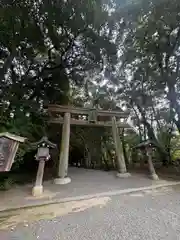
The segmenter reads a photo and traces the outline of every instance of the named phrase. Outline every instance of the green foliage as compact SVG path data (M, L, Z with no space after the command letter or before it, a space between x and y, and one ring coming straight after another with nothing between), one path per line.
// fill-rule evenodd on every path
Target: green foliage
M180 136L178 135L176 136L174 136L171 141L171 152L172 160L175 161L180 159Z
M46 113L44 106L49 103L68 104L70 101L70 85L79 86L83 84L88 72L93 69L111 68L112 64L116 62L116 46L112 41L112 36L107 32L110 27L108 13L104 4L99 0L96 1L92 0L49 1L45 0L41 1L17 0L19 1L1 1L0 14L0 119L0 132L7 131L27 138L28 140L24 145L20 145L19 151L16 156L16 164L12 166L16 168L23 159L24 155L29 149L28 141L31 142L38 140L43 135L47 134L46 120L44 116ZM106 58L106 65L103 63ZM111 25L112 29L115 26Z
M165 111L169 113L168 122L173 121L179 129L179 105L178 103L179 95L177 90L179 85L179 56L180 34L179 23L180 3L176 0L170 1L165 0L161 1L142 1L137 9L132 10L132 15L127 17L124 12L124 24L125 22L124 34L125 38L123 43L124 49L122 53L124 76L127 77L125 73L128 69L128 73L132 78L132 82L128 87L124 80L126 91L131 97L131 99L135 105L140 104L144 108L149 111L152 106L154 109L153 116L160 121L160 114L156 107L163 100L167 103L167 107L164 108L165 104L161 104ZM175 118L175 112L178 117L178 122ZM141 96L141 102L138 100Z
M30 151L29 142L33 142L40 138L44 135L46 130L46 126L43 118L39 116L39 120L37 115L34 123L32 116L24 116L23 113L19 113L19 116L18 114L12 117L6 116L5 118L5 115L1 121L0 128L0 132L8 132L25 137L27 140L24 144L20 144L18 151L16 155L16 161L14 165L12 167L17 168L19 163L22 161L24 156L27 151Z
M141 1L123 1L118 6L118 1L85 0L51 1L45 0L39 1L20 0L16 1L2 1L0 11L0 132L7 131L26 137L30 143L35 141L47 133L45 105L50 103L81 106L89 105L100 108L119 111L123 108L131 110L132 123L136 128L138 135L130 133L123 137L127 152L144 139L149 138L157 143L161 159L169 159L170 144L172 136L168 126L176 126L180 131L180 97L179 93L180 87L179 65L180 61L180 29L179 25L180 5L179 0ZM113 148L113 142L110 132L99 129L96 135L94 129L80 131L76 129L72 137L71 143L74 147L83 148L84 143L91 154L99 157L100 135L102 135L104 155L110 155ZM14 167L18 167L29 147L28 142L20 146ZM110 14L109 9L115 12Z
M6 177L2 179L0 177L0 191L3 191L8 190L12 187L14 183L14 179L10 177Z

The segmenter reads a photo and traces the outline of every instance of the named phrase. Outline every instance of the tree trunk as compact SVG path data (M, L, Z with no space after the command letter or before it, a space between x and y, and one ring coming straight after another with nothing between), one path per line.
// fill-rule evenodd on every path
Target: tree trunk
M168 94L168 98L171 104L171 106L174 110L175 108L175 111L178 117L178 121L173 118L173 120L177 127L179 132L180 132L180 106L177 100L177 94L175 89L175 85L172 83L168 81L168 87L169 91Z

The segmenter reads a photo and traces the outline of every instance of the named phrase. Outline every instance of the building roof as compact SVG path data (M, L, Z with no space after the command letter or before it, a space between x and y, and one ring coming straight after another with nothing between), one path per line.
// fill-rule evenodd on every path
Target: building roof
M137 148L143 148L147 146L157 147L157 145L154 141L150 140L147 140L143 141L134 147Z
M32 143L31 144L32 147L35 148L36 148L40 145L44 144L50 147L51 148L56 148L56 144L53 143L49 141L47 137L45 136L43 136L38 142Z
M0 133L0 137L5 137L15 141L23 143L26 139L26 138L16 135L12 134L8 132L2 132L4 133Z

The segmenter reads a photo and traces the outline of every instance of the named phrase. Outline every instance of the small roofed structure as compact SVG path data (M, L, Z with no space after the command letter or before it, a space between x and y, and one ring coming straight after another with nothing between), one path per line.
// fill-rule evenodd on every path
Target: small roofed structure
M41 138L41 140L35 143L33 143L30 145L36 148L37 148L37 153L35 157L38 162L39 160L39 164L36 179L35 185L33 188L32 192L33 196L38 196L42 195L43 191L43 187L42 182L43 184L43 178L44 172L45 162L49 160L50 158L49 148L56 148L56 144L54 144L48 140L49 139L45 136Z
M41 146L43 147L52 148L56 148L57 147L56 144L53 143L49 141L47 137L45 136L43 136L39 141L31 144L32 148L37 148Z
M157 144L153 141L148 139L149 140L145 140L141 142L137 145L135 147L136 149L140 149L153 148L157 148Z
M3 172L10 171L11 168L15 158L17 150L18 150L19 144L19 143L23 143L26 139L26 138L15 135L7 132L2 132L4 133L0 133L0 172Z
M15 141L19 141L17 142L22 143L26 140L26 138L13 134L12 134L8 132L2 132L4 133L0 133L0 137L5 137Z

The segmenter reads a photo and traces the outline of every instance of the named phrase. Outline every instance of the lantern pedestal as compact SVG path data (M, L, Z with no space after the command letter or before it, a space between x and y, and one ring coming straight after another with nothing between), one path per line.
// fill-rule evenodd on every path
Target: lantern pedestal
M152 152L151 151L147 151L148 153L148 162L150 174L152 180L159 180L158 174L157 176L153 163L152 158Z
M40 161L39 162L38 171L37 173L35 186L33 187L32 194L34 196L38 196L42 195L43 191L43 185L42 187L43 178L45 163L45 162L46 161L42 160Z
M54 183L58 185L63 185L67 184L71 182L71 178L67 177L63 178L58 178L54 179Z
M125 173L117 173L116 177L121 178L127 178L131 176L131 174L127 172Z
M32 194L34 197L38 197L42 195L43 193L43 186L34 186L32 190Z

